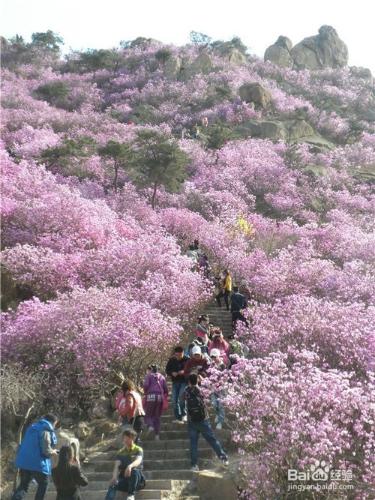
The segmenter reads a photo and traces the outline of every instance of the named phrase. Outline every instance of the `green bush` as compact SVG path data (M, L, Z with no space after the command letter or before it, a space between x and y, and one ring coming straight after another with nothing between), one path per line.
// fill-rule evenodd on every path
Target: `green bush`
M172 54L168 49L161 49L155 53L155 56L156 60L163 64L164 64L171 58Z
M57 81L49 83L39 86L35 91L35 96L39 99L44 100L51 104L56 106L60 104L61 107L62 102L66 100L70 92L70 88L65 82L61 81Z

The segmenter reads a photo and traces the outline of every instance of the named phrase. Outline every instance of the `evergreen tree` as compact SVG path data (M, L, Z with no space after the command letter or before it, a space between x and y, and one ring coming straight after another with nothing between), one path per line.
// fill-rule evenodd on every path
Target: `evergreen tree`
M219 149L229 140L234 138L232 130L227 126L223 124L219 123L212 126L208 131L206 146L210 149Z
M37 32L32 34L32 39L31 46L32 46L46 52L60 53L60 46L64 43L62 38L51 30L46 31L48 32Z
M130 148L128 144L124 143L120 143L116 141L110 140L107 144L99 149L99 155L112 159L114 163L114 179L113 184L115 192L117 192L118 186L118 173L120 168L124 168L129 161L130 152Z
M211 37L200 32L192 31L190 33L190 39L193 44L200 45L208 45L211 43L212 39Z
M87 174L83 173L81 167L82 163L96 153L97 144L91 137L83 136L77 139L65 139L61 145L47 149L42 153L40 158L42 162L46 164L47 168L54 169L58 169L66 175L75 175L81 178L83 177L87 177Z
M157 189L162 185L167 191L174 192L178 191L186 176L186 167L189 162L189 158L187 154L181 150L176 142L168 136L152 130L143 130L138 133L137 139L133 142L133 148L131 164L131 174L135 181L139 186L152 187L152 198L151 200L152 208L155 208Z

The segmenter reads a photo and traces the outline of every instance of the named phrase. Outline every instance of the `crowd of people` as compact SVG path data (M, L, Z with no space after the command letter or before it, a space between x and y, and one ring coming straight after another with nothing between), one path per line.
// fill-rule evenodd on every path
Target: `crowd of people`
M141 390L132 380L124 379L115 400L115 405L119 422L122 428L122 446L117 455L105 500L114 500L117 491L127 492L127 500L134 500L135 492L145 486L145 479L142 472L143 456L142 441L146 436L150 439L160 440L161 416L168 407L169 393L166 376L171 380L171 401L175 425L186 425L190 443L191 469L198 472L198 441L201 434L213 449L222 464L228 465L228 457L212 428L206 401L200 386L204 379L215 418L216 429L221 430L225 424L225 414L222 402L223 394L217 387L210 388L210 375L230 368L240 356L248 356L246 347L231 337L225 339L221 329L210 323L209 315L200 315L194 331L187 346L176 346L165 367L165 377L156 364L149 365ZM20 472L20 483L11 500L21 500L25 496L32 480L38 484L34 500L43 500L47 489L49 476L53 479L57 492L57 500L80 500L80 487L89 484L81 470L79 459L73 452L72 446L64 445L58 451L55 431L59 425L58 417L48 414L28 427L17 453L16 465ZM245 298L232 283L232 275L226 270L215 279L215 296L218 307L222 307L221 298L232 315L232 325L234 329L238 320L248 324L242 311L247 305ZM188 254L209 278L211 272L206 254L200 251L197 239L189 248ZM58 457L57 465L52 468L51 460Z
M214 284L214 294L218 307L222 308L222 300L223 298L226 309L231 312L232 318L232 330L235 330L238 321L244 322L248 328L249 324L242 311L247 308L247 300L244 294L241 293L238 286L233 285L233 279L230 272L227 268L222 272L215 275L210 266L208 257L201 249L199 245L199 240L194 240L193 244L190 244L187 251L187 256L193 261L192 269L203 273L205 277L212 280Z
M105 500L114 500L117 491L127 492L127 500L134 500L135 492L145 486L145 479L142 472L143 457L142 440L146 436L156 440L160 440L161 415L167 409L169 393L166 377L171 377L171 401L176 425L186 425L190 443L191 469L198 472L198 437L202 435L215 452L222 464L228 465L228 457L221 444L216 437L210 421L206 400L201 391L200 385L204 378L208 380L213 370L225 370L235 363L239 352L237 340L229 342L224 338L220 328L210 325L208 316L202 315L198 319L193 340L186 347L176 346L165 367L165 377L155 364L149 365L141 391L132 380L125 379L115 400L115 405L122 431L123 446L118 452L108 490ZM18 451L15 464L20 470L20 483L11 500L21 500L27 493L30 484L33 480L38 484L34 500L43 500L47 489L49 476L51 475L57 491L57 500L80 500L80 487L88 484L87 478L82 473L78 457L74 456L72 445L65 445L56 450L57 439L55 431L59 426L59 420L56 416L48 414L35 423L28 427ZM217 388L212 390L209 397L215 416L216 429L222 429L225 422L225 412L221 402L222 394ZM58 464L52 469L51 460L54 456L58 458Z

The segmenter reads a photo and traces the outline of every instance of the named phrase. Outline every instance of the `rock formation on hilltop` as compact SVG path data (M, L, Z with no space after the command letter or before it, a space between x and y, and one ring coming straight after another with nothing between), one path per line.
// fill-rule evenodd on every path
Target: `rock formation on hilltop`
M267 48L265 52L264 59L266 61L268 60L282 67L293 67L293 60L290 54L292 47L292 43L290 39L284 36L279 36L278 40L274 44Z
M330 26L324 25L319 30L319 34L311 37L307 37L293 47L289 39L285 37L279 37L276 43L267 48L264 59L284 67L292 67L296 69L302 69L317 70L327 67L338 68L345 67L348 62L348 50L346 45L339 37L335 29Z

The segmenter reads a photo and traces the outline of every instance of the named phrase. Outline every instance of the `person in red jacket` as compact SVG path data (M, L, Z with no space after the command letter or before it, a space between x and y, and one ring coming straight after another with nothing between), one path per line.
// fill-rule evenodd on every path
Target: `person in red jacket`
M209 361L202 354L201 348L198 346L194 346L191 351L191 358L187 361L184 370L184 374L187 381L190 374L195 373L198 375L199 380L207 376L207 372L209 365Z
M229 363L229 355L230 347L228 342L224 338L223 333L221 329L217 327L212 329L212 341L209 342L208 347L208 353L210 356L212 349L218 349L221 357L227 367Z

